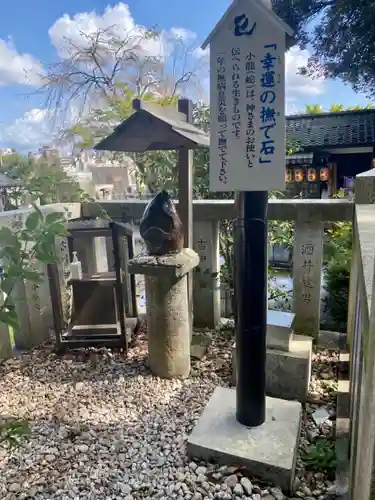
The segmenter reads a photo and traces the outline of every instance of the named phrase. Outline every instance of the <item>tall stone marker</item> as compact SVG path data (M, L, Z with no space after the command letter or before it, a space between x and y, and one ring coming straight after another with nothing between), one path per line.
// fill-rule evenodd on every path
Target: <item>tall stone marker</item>
M292 34L292 30L270 9L258 0L235 0L229 8L202 46L203 50L210 44L210 75L211 131L210 154L210 191L267 191L285 188L285 33Z

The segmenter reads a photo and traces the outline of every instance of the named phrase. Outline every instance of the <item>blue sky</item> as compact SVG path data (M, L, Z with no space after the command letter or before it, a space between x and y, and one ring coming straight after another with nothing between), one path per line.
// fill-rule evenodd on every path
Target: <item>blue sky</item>
M196 34L197 46L205 38L229 5L231 0L130 0L126 3L128 10L122 3L99 0L13 0L3 2L0 22L0 147L15 147L21 151L34 150L52 137L51 123L46 118L45 103L43 97L34 94L39 85L38 75L49 65L59 60L59 49L65 37L77 34L82 27L91 24L118 21L120 28L131 23L148 27L157 26L169 33L175 28L182 28ZM287 56L287 111L292 113L303 109L305 103L319 103L326 107L335 103L343 103L347 106L367 103L365 97L354 93L351 89L339 82L313 81L297 75L297 68L305 62L308 54L295 49Z

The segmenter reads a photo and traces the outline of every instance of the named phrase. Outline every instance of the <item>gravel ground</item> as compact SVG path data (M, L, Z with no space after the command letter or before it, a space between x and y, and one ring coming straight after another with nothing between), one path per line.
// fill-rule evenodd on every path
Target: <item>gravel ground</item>
M216 336L204 360L194 363L191 377L184 381L168 381L152 377L147 368L147 346L143 336L131 350L127 361L118 353L107 351L80 351L57 357L49 346L8 361L0 366L0 406L3 418L11 417L29 420L32 434L23 439L21 447L13 451L0 444L0 498L4 500L16 499L57 500L173 499L184 500L224 499L281 500L285 498L279 489L258 482L239 469L189 462L185 453L186 438L192 429L216 385L230 386L231 341L224 333ZM334 420L334 408L330 386L334 386L336 353L324 352L315 356L311 391L312 403L307 405L302 421L301 452L320 434L332 435L332 421L315 424L313 417L316 408L323 406ZM304 471L302 463L298 459L297 490L294 498L322 499L335 487L323 474Z

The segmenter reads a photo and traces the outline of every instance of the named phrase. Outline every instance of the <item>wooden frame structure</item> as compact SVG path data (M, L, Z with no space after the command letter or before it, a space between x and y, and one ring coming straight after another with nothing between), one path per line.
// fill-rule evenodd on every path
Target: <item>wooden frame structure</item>
M78 280L68 279L66 284L71 290L68 318L64 318L61 278L56 264L48 264L48 272L53 312L54 326L58 351L62 351L69 348L96 347L103 347L122 348L127 352L131 334L137 329L139 322L137 311L134 276L130 276L127 270L128 260L134 257L133 240L133 231L130 225L115 221L111 222L94 220L78 220L70 222L68 226L69 235L68 240L70 262L74 249L74 237L111 237L113 247L114 271L91 273L84 273L82 279Z

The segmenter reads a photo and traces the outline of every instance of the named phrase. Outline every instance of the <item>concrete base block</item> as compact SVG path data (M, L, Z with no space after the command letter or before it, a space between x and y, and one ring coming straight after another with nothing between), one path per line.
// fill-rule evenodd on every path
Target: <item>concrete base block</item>
M191 344L190 351L191 358L201 360L205 355L210 344L212 340L212 336L202 333L198 333L193 331L192 340Z
M290 352L293 332L292 330L295 317L295 313L283 312L285 311L267 310L267 336L266 340L268 349L269 348L277 349Z
M275 349L267 349L266 360L266 393L268 396L291 400L306 401L311 375L312 346L313 340L311 337L303 336L294 334L291 344L291 351L287 352ZM232 361L233 377L232 382L235 386L236 379L235 344L232 350Z
M292 493L295 474L295 468L298 449L302 408L300 402L286 401L270 398L266 398L266 420L263 425L255 428L248 428L238 423L235 416L236 406L236 390L217 387L210 400L188 440L187 451L192 458L223 464L232 464L246 467L254 476L278 486L287 493Z

